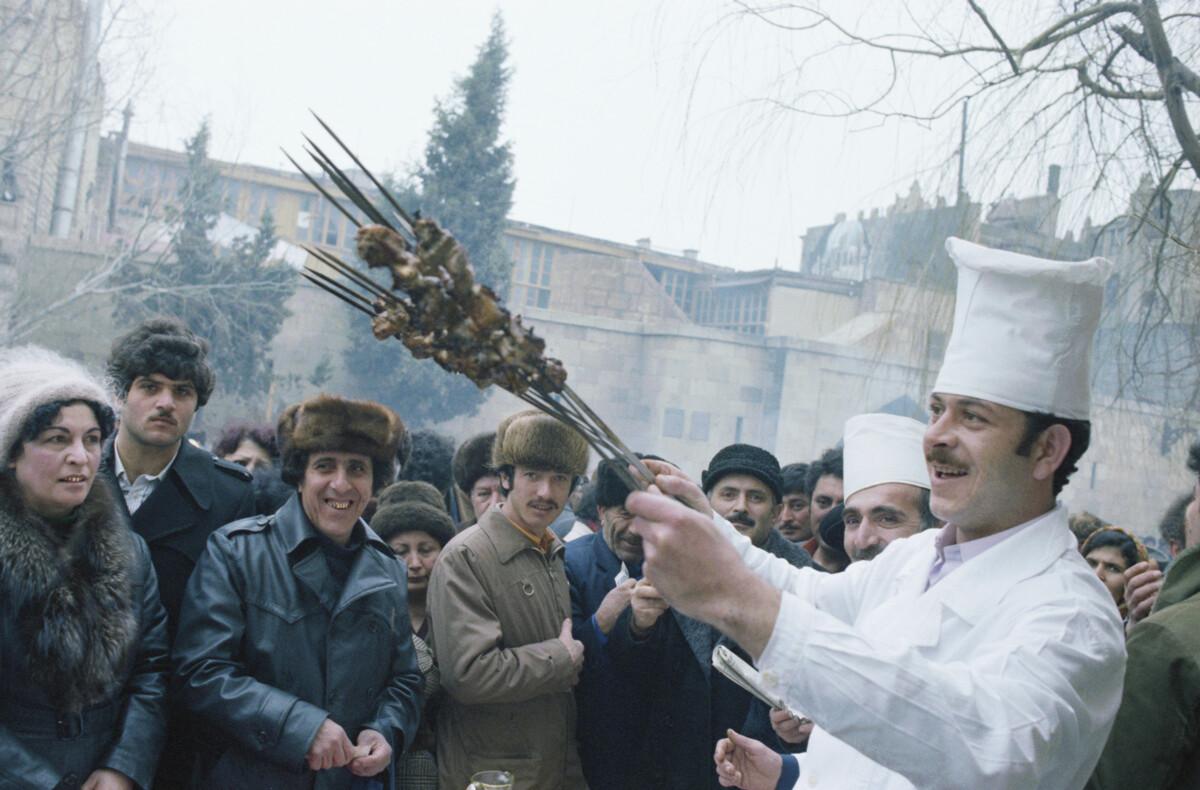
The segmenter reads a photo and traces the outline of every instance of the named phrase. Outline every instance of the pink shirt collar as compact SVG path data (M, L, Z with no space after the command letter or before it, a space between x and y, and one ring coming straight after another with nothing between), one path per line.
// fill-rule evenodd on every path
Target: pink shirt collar
M939 582L960 566L1029 527L1047 518L1063 505L1057 502L1055 508L1031 520L989 536L961 543L957 542L957 529L954 524L948 523L941 529L935 539L934 544L937 556L930 570L927 589Z

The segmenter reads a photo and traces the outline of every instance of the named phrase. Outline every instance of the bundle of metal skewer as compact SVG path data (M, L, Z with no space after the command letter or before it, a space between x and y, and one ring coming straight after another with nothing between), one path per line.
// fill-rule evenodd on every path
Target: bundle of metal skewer
M309 265L302 273L309 281L372 318L371 327L377 338L398 337L417 358L431 358L446 370L467 376L481 388L495 384L581 433L602 459L609 460L623 481L633 489L644 489L655 477L603 421L566 383L566 373L560 361L544 356L544 341L522 325L520 317L512 315L489 288L475 281L466 250L431 218L411 216L319 116L316 120L375 188L382 200L374 201L306 134L306 152L341 195L341 200L284 151L303 176L359 229L356 238L358 254L371 268L387 269L393 277L389 288L329 251L308 246L303 248L335 274L335 278Z

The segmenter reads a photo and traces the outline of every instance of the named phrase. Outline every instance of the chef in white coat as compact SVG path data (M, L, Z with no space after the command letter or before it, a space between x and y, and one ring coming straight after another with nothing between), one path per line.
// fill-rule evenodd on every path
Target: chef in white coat
M946 246L959 271L952 337L928 406L932 415L923 440L930 475L932 512L948 524L892 543L880 556L835 576L794 568L759 551L720 517L711 517L695 485L676 470L658 466L660 489L686 499L699 513L655 492L636 492L626 502L645 545L645 575L675 608L723 630L752 654L768 686L818 725L798 765L739 737L720 741L715 758L722 784L767 789L794 784L785 769L799 770L796 788L1082 789L1105 743L1120 700L1125 656L1121 624L1108 594L1079 554L1058 494L1089 441L1089 361L1110 262L1100 259L1071 263L1044 260L949 239Z

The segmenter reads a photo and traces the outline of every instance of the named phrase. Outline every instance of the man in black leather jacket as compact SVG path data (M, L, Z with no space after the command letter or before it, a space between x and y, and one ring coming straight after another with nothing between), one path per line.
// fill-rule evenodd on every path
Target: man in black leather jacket
M214 533L187 587L174 654L176 680L184 704L207 725L194 782L196 787L347 790L355 777L371 777L388 769L416 732L424 685L412 647L404 567L360 517L371 496L391 479L393 459L404 427L395 413L380 404L320 396L288 408L280 417L278 435L283 452L283 479L298 490L276 514L234 522Z

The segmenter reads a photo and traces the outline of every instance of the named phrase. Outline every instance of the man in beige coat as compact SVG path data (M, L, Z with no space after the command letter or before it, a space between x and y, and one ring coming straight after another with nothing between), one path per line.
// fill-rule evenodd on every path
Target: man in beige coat
M431 637L448 697L438 719L437 752L440 788L466 788L473 774L489 769L513 772L516 789L586 789L575 740L576 713L572 689L583 663L583 644L572 637L570 596L563 565L563 544L548 528L562 510L576 480L587 472L588 446L580 434L539 411L527 411L510 416L500 424L493 447L493 468L497 469L506 498L447 544L432 572L428 604Z

